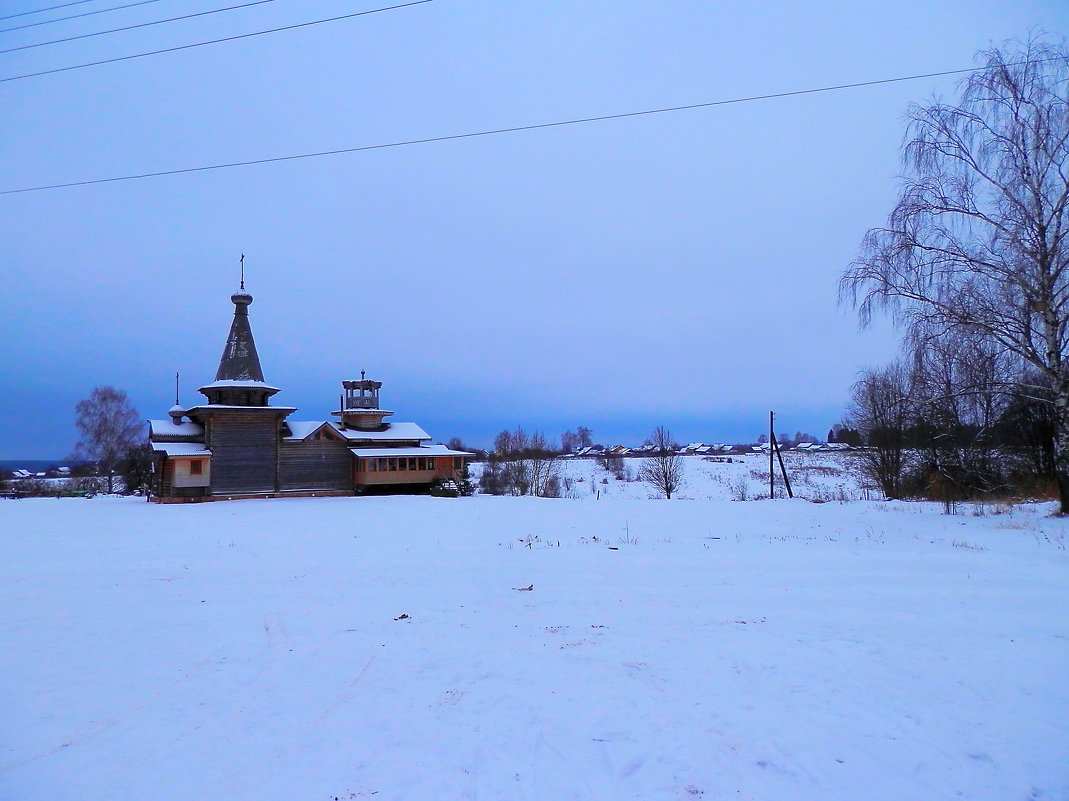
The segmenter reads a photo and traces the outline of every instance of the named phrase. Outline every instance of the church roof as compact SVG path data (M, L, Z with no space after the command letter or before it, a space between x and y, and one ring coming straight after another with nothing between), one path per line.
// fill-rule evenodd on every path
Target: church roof
M202 443L182 442L153 442L151 445L153 452L164 453L170 457L183 456L187 457L192 456L210 456L213 454Z
M176 440L203 440L204 434L203 426L194 422L184 422L176 423L172 420L149 420L150 432L150 437L153 441Z
M261 389L268 391L278 392L279 388L268 385L264 381L248 380L240 380L229 379L225 380L217 380L200 388L201 390L208 389L242 388Z
M408 447L357 447L349 448L350 452L355 456L363 458L378 457L462 456L473 456L471 452L453 450L444 445L424 445Z
M299 421L287 420L286 423L290 431L290 435L283 438L289 440L303 440L324 426L329 426L334 433L338 433L336 428L327 421Z
M401 441L427 441L432 438L417 424L410 422L400 422L398 423L385 423L381 430L369 431L344 428L335 428L346 440L352 443Z
M265 382L255 345L248 315L248 306L252 303L253 297L245 291L243 284L241 289L230 298L235 306L231 329L223 351L215 378L215 382Z

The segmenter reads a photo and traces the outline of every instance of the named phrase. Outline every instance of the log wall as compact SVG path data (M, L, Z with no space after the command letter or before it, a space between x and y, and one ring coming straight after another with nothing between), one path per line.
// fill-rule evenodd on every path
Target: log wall
M351 471L353 459L345 442L322 440L303 441L282 441L280 453L280 479L282 491L311 490L335 490L352 489Z
M216 416L211 420L208 446L212 453L212 494L239 494L277 491L276 481L279 435L279 418L274 415L236 413Z

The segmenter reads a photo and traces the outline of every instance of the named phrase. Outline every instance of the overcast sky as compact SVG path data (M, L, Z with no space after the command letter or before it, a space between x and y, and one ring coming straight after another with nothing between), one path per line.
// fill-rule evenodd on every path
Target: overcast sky
M0 458L64 458L74 445L73 406L97 384L124 388L144 417L166 417L179 371L183 404L202 401L195 389L212 380L231 320L240 253L244 253L252 323L266 380L283 390L272 402L300 407L293 419L325 419L336 406L340 380L367 374L384 382L382 404L442 441L456 434L475 446L518 424L552 435L583 424L603 443L637 443L661 423L681 441L752 441L775 408L783 431L823 434L838 420L858 370L891 359L897 339L886 324L860 333L852 312L837 307L837 281L867 229L883 222L895 196L906 104L955 95L956 78L948 77L272 164L0 196ZM747 97L970 67L977 50L1041 27L1059 41L1069 28L1065 2L723 3L603 0L434 2L278 33L0 84L0 190L211 165ZM107 36L0 54L0 78L268 29L378 7L370 2L276 0L252 8ZM162 0L131 9L0 33L0 50L219 7L222 0ZM61 10L0 20L1 29L121 4L95 0ZM8 0L0 16L57 4L43 0Z

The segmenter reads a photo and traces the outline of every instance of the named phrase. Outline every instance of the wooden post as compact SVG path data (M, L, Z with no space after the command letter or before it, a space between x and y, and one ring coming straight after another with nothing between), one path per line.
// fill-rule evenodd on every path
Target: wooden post
M773 433L772 442L773 448L777 456L784 481L788 496L788 498L793 499L793 494L789 480L778 444Z

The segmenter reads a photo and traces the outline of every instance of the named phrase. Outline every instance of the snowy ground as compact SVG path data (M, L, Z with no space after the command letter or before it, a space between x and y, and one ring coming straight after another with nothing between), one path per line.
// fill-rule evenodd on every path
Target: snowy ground
M266 500L162 507L129 498L0 501L0 799L323 801L330 799L843 799L1069 799L1069 522L1048 517L1049 506L947 516L935 505L852 502L674 500L616 497L610 492L599 501L417 497Z

